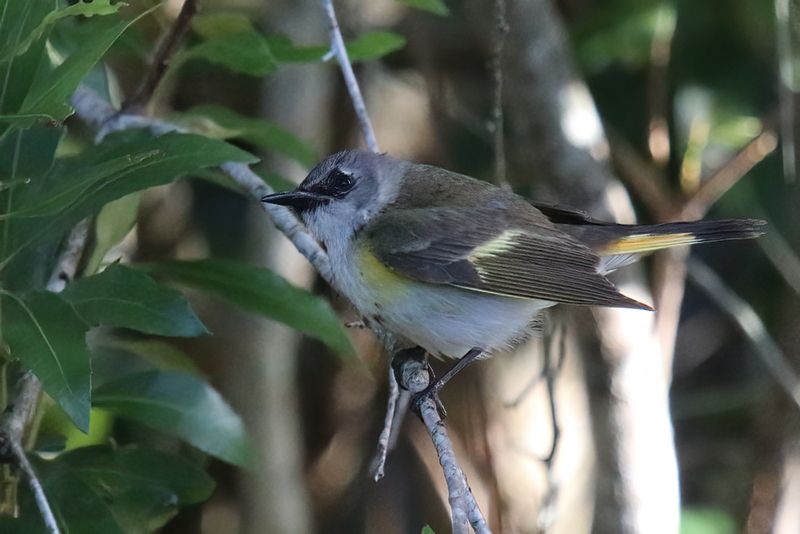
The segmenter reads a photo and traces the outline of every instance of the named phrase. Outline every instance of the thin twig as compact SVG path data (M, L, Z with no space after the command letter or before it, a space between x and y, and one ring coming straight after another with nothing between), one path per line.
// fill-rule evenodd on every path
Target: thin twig
M696 284L702 290L726 313L734 320L741 330L750 341L773 377L799 408L800 406L800 378L766 328L759 316L747 302L740 297L710 268L704 263L696 259L689 259L689 276Z
M379 436L377 451L373 464L374 481L377 482L383 478L385 473L385 465L395 419L397 402L400 394L398 385L394 370L390 364L388 381L389 385L389 394L383 428Z
M670 149L669 128L667 119L669 111L668 75L672 44L675 28L675 20L674 7L668 4L662 4L657 11L655 29L650 49L650 62L647 85L647 98L649 106L649 122L648 145L649 151L654 161L663 167L669 161Z
M793 47L793 31L796 31L796 20L792 21L792 2L788 0L775 0L776 30L776 43L779 65L779 100L780 110L779 117L784 175L785 180L790 183L794 183L796 176L795 111L795 92L797 88L795 66L796 59Z
M495 26L495 40L492 58L492 68L494 80L494 86L491 131L493 138L495 162L495 179L498 185L508 187L505 148L504 118L503 109L503 52L506 36L509 30L506 14L506 0L495 0L494 6Z
M775 150L777 146L777 136L773 129L767 127L758 135L745 145L734 157L729 160L708 178L703 183L686 201L680 213L679 217L683 219L693 219L702 217L715 202L729 190L756 165Z
M156 89L166 73L170 60L189 29L191 20L197 11L196 0L185 0L179 13L174 23L159 45L154 55L153 61L147 74L134 94L129 97L122 105L121 112L125 113L144 108L150 100Z
M326 14L329 25L331 52L336 56L362 132L367 146L373 152L380 152L379 148L371 122L367 112L363 97L348 56L335 12L332 0L319 0Z
M657 168L643 159L624 137L609 129L607 133L612 149L611 153L614 165L620 178L644 204L652 215L659 221L669 221L680 208L677 201L667 187L666 181Z
M53 534L60 534L60 529L48 501L45 493L33 467L28 459L24 449L19 442L12 441L9 445L16 462L25 474L47 531Z

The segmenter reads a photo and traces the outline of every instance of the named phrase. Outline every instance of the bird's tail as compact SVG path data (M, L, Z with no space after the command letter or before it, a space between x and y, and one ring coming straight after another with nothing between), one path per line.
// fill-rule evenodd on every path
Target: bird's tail
M766 222L758 219L731 219L667 223L650 225L629 225L603 222L593 219L584 213L548 204L534 203L535 207L560 229L573 236L596 252L602 258L598 267L599 272L606 273L634 262L643 255L666 248L709 242L755 238L765 233Z
M593 248L602 256L637 253L645 253L676 246L721 241L756 238L764 233L765 221L753 219L728 219L704 221L680 222L650 225L616 225L604 227L608 239L603 242L596 243Z
M634 262L643 255L659 250L678 246L721 241L757 238L765 232L765 221L753 219L728 219L704 221L680 222L650 225L630 225L586 226L582 227L582 236L601 258L599 269L603 272L608 272Z

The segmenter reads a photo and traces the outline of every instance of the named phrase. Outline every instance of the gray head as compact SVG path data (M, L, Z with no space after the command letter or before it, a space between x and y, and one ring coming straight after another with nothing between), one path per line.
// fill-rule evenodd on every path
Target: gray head
M263 202L289 206L300 216L312 234L324 243L332 239L350 238L396 197L405 171L409 163L381 154L360 150L345 150L332 155L320 162L294 191L269 195L262 198Z

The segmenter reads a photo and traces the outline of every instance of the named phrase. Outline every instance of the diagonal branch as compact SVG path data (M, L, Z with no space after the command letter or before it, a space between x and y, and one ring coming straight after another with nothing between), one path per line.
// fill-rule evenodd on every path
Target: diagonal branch
M191 20L197 11L196 0L185 0L177 18L167 34L163 39L157 49L150 69L138 88L123 104L121 110L124 113L138 110L145 107L150 100L156 89L166 73L170 60L189 29Z
M725 284L718 274L704 263L696 259L689 259L689 276L701 290L705 292L737 325L749 340L773 377L796 405L800 408L800 377L792 367L787 358L769 333L759 316L750 305Z

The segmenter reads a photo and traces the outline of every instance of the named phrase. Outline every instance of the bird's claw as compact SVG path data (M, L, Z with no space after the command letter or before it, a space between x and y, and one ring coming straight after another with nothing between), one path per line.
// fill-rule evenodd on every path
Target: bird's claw
M422 414L422 404L429 399L433 400L439 415L444 420L447 416L447 412L439 397L438 393L439 389L433 384L422 391L413 395L411 402L414 410L421 418Z

